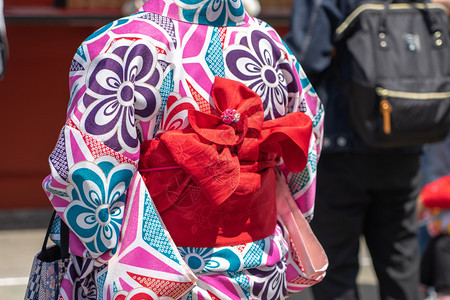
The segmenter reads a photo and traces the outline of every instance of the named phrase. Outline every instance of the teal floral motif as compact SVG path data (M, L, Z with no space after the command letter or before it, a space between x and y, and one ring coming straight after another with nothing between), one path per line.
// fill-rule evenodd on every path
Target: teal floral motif
M245 13L241 0L224 0L226 1L218 0L175 0L176 4L180 7L180 10L185 21L206 25L221 26L231 26L236 25L243 21Z
M111 249L115 249L119 240L120 230L122 223L125 201L125 193L135 172L135 166L125 163L120 165L112 156L104 156L93 162L83 161L76 164L71 168L68 177L69 187L68 185L67 192L71 201L64 214L69 226L77 235L86 246L89 251L94 258Z
M185 261L194 273L211 272L235 272L241 270L243 267L243 262L239 255L229 247L219 248L206 248L184 247L179 247L178 250Z

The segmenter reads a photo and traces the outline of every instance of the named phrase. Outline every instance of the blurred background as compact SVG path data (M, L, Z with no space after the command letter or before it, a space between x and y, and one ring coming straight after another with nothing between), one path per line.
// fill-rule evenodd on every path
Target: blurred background
M2 131L2 145L0 154L3 159L0 165L0 186L2 193L0 204L1 210L14 209L48 208L49 204L41 188L40 184L49 171L47 159L55 144L60 130L64 124L66 108L69 98L68 73L72 58L79 44L96 29L122 16L127 0L4 0L4 10L9 48L9 54L4 79L0 81L0 97L3 104L0 110L0 127ZM264 19L278 30L281 36L288 31L290 0L260 0L262 9L259 17Z
M68 74L72 58L79 44L96 29L134 10L134 5L139 1L113 0L4 0L4 11L9 52L4 78L0 82L0 97L1 101L0 116L1 144L0 151L1 162L0 168L0 300L17 300L23 298L33 257L40 250L52 208L41 187L42 180L49 174L48 157L54 147L65 120L66 108L69 99ZM244 0L247 10L270 24L283 36L288 31L291 0L262 0L258 1ZM362 251L361 261L364 267L359 280L362 288L373 294L375 290L370 260ZM307 292L292 298L299 299L311 299Z

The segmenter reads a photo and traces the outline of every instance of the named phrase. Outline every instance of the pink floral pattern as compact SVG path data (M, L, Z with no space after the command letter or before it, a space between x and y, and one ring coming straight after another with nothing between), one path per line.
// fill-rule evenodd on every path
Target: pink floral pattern
M216 76L242 82L262 98L263 119L267 121L300 111L312 120L313 130L309 145L307 166L301 173L290 172L280 164L295 199L305 216L312 217L315 192L315 166L320 155L323 117L322 105L294 56L287 49L272 27L247 15L240 0L201 1L192 6L180 0L154 0L146 3L137 13L106 25L84 41L74 56L70 73L70 98L66 124L50 157L50 172L42 187L62 221L71 226L69 267L62 282L59 296L60 300L91 299L183 299L250 299L258 295L283 298L287 293L298 291L314 283L303 277L301 267L290 250L289 237L278 224L273 234L259 241L224 248L196 249L194 258L192 248L178 249L163 223L138 169L141 144L157 137L166 131L181 130L191 127L188 110L210 113L217 109L211 95L211 89ZM97 177L84 176L88 173L86 166L96 171ZM269 290L265 279L277 284ZM281 271L278 277L272 272L274 267ZM208 259L203 268L197 262ZM122 171L120 181L116 175L117 171ZM58 240L58 231L51 235ZM216 270L234 270L229 272L221 272ZM243 120L242 114L237 124Z

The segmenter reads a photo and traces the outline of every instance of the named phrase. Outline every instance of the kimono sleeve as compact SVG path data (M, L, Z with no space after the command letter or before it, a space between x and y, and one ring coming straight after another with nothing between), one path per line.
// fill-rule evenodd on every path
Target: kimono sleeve
M67 120L49 160L51 174L43 181L43 187L53 206L59 215L82 244L77 247L71 242L71 252L79 256L97 258L106 253L114 254L118 245L126 204L127 190L136 174L143 123L152 123L160 106L160 95L158 91L162 81L162 72L157 61L157 51L150 41L123 39L105 46L99 39L93 42L84 42L79 48L72 62L70 74L71 99L69 103Z
M286 45L285 51L288 53L288 60L291 66L294 76L293 80L298 87L292 94L289 104L288 111L301 111L310 117L313 125L308 152L307 164L304 170L299 173L295 173L289 172L281 166L285 175L292 194L299 208L307 220L309 221L313 218L315 197L317 166L319 159L322 146L323 132L324 108L316 92L297 59Z

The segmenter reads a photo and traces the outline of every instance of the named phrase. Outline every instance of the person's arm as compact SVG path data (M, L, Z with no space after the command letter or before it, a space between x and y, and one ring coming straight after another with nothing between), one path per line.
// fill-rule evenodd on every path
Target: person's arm
M296 202L298 207L308 221L313 218L315 197L315 188L317 164L319 159L322 146L324 111L322 103L299 62L296 57L287 46L284 40L279 37L280 47L289 64L288 73L293 75L285 77L292 82L288 85L289 99L290 99L287 110L289 112L295 112L300 111L310 117L313 125L309 143L306 166L302 172L297 173L289 172L283 165L279 166L282 170L285 176L293 197Z
M159 107L160 97L158 90L162 83L162 71L156 62L157 50L152 44L143 40L130 41L126 40L118 41L110 45L103 45L101 40L84 43L78 50L73 60L70 73L71 95L66 123L62 130L57 143L49 159L51 174L43 181L43 187L58 214L80 241L70 244L72 253L80 256L97 258L106 253L114 253L118 244L126 205L127 191L135 178L139 154L139 134L143 132L139 128L139 121L148 121L154 118ZM97 53L94 49L106 49Z
M299 101L294 101L293 111L302 111L311 118L313 126L309 144L307 164L304 170L299 173L288 173L284 170L293 197L304 216L309 221L313 218L314 210L315 194L316 172L322 146L323 128L324 112L324 108L318 96L308 78L296 59L292 54L292 65L298 76L297 78L299 87Z
M333 41L334 32L342 15L338 7L337 0L294 0L292 8L290 31L285 37L287 45L297 58L308 77L315 83L315 78L329 66L334 48Z

